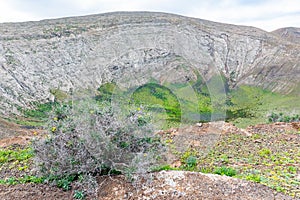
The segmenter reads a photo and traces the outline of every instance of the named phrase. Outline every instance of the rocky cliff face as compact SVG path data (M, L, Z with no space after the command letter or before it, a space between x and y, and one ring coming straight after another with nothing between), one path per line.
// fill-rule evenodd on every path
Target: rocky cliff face
M50 89L59 89L67 92L71 89L94 89L104 82L114 81L118 83L120 87L135 87L145 83L151 79L155 79L160 82L182 82L197 78L199 74L206 80L216 74L224 74L228 79L233 87L240 84L248 84L260 86L275 91L287 93L293 92L300 85L300 48L299 43L294 43L275 34L266 32L257 28L217 23L198 19L169 14L144 12L123 12L97 15L20 23L4 23L0 25L0 113L15 112L17 106L26 107L31 101L46 101L53 98Z

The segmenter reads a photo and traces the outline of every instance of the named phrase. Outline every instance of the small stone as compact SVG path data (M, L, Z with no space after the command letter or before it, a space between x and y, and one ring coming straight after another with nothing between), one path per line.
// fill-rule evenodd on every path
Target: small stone
M201 123L196 123L196 126L201 127L202 127L203 124Z

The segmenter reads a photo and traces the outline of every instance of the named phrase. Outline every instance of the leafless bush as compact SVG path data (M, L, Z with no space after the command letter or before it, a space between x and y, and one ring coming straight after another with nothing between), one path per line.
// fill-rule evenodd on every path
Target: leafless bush
M162 147L159 137L153 134L153 129L149 121L151 121L142 108L137 108L127 112L114 110L112 106L89 100L76 103L76 106L60 106L53 114L48 127L49 131L47 138L33 142L33 147L35 151L35 161L38 167L38 172L44 176L52 176L61 177L71 175L79 175L91 179L92 175L101 174L110 174L117 171L132 178L134 174L144 174L150 171L157 163L161 154ZM83 188L88 192L95 191L90 188Z

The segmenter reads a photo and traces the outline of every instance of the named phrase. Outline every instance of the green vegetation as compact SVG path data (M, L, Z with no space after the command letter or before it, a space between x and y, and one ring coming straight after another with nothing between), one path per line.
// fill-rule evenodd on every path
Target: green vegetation
M261 176L258 174L250 174L252 173L248 174L248 176L246 173L245 179L253 182L259 183L263 180Z
M0 165L1 165L8 162L13 162L17 161L18 162L22 162L26 161L32 157L33 157L33 152L31 148L22 149L18 148L16 150L8 149L0 149Z
M223 135L213 149L206 154L202 154L201 151L198 152L197 157L198 162L196 170L208 173L214 172L212 173L222 174L260 183L279 191L295 197L300 197L299 189L296 188L300 185L300 182L297 178L297 173L300 169L300 150L297 141L289 140L286 138L293 138L296 133L285 133L288 135L282 136L282 133L262 133L260 134L254 134L250 137L237 134L233 134Z
M49 116L48 113L53 109L56 104L56 103L49 102L47 103L42 104L38 103L35 103L33 104L35 108L36 109L24 109L23 112L24 117L29 118L35 118L41 120L47 120Z
M200 121L210 121L210 118L212 111L211 101L209 95L208 89L205 83L200 79L186 83L168 83L161 85L154 79L150 82L137 88L131 88L123 92L115 83L108 83L104 84L98 89L99 95L96 96L96 100L101 101L112 101L112 99L119 102L123 100L123 104L129 103L138 106L143 105L157 120L166 121L162 128L168 128L176 126L181 122L188 123L192 123ZM124 110L129 108L125 105Z
M55 101L62 102L70 97L69 96L66 92L65 92L59 89L50 89L50 92L53 96L54 94L55 100Z
M0 172L5 172L5 171L9 172L9 176L5 178L0 179L0 183L5 184L14 184L31 182L34 183L38 183L41 181L39 177L32 176L29 171L32 170L32 162L34 155L32 148L28 147L11 146L8 148L1 148L0 151Z
M268 117L269 122L274 122L272 123L277 122L299 122L300 120L300 115L298 114L290 116L291 115L285 115L282 113L277 114L277 113L272 112Z
M38 127L43 126L45 123L49 118L49 114L55 107L59 105L59 103L57 102L53 102L41 103L35 102L31 105L35 108L33 109L25 109L19 108L23 116L18 117L14 120L13 121L17 123L17 124L29 126Z
M181 123L186 123L207 122L212 120L225 119L240 127L244 128L249 125L260 123L283 121L287 122L299 120L299 114L291 116L289 113L300 113L300 103L297 95L283 95L264 90L260 88L251 86L239 86L238 88L230 90L224 77L215 76L205 83L199 74L197 80L191 80L185 83L165 83L161 86L156 79L137 88L130 88L127 90L120 89L116 83L105 83L98 88L98 93L94 98L99 102L109 101L107 102L117 101L123 110L128 110L133 105L138 106L143 105L154 118L165 123L160 126L164 129L177 126ZM51 92L56 96L57 102L53 103L35 104L35 109L25 109L23 112L25 119L17 121L21 124L28 125L42 125L47 117L49 112L60 102L65 102L69 95L64 92L57 89L52 89Z
M166 87L153 83L143 85L135 90L131 97L131 99L135 104L140 105L144 105L148 106L150 111L159 112L161 112L165 110L167 116L167 120L174 121L180 121L181 117L181 111L180 104L176 97L177 96L173 94L171 90Z
M187 149L189 150L185 151L181 156L179 152L175 152L175 153L180 155L180 159L182 164L184 164L179 168L185 170L192 171L196 170L196 168L198 161L197 156L197 152L192 149Z
M107 101L111 102L113 95L117 95L117 94L121 93L121 91L118 87L116 83L106 83L102 85L98 88L99 95L96 95L95 99L98 101Z
M73 197L75 199L84 199L85 197L85 195L83 191L81 191L75 190Z
M39 177L35 176L25 175L25 176L17 178L13 177L2 179L0 179L0 184L16 185L17 184L34 183L38 184L43 183L46 179L43 177Z
M14 177L8 177L4 179L0 179L0 184L14 185L18 184L33 183L37 184L53 182L55 183L57 187L61 188L64 190L70 190L71 188L71 183L78 179L78 176L74 175L62 176L53 176L41 177L29 175L25 175L23 176L18 178ZM83 192L81 192L84 198L84 196L85 196Z
M242 86L237 89L230 92L228 98L228 103L227 103L229 107L227 113L229 119L244 118L252 118L256 117L256 114L259 108L258 106L262 105L263 91L258 88L247 86Z
M196 167L197 163L197 157L193 156L189 156L185 161L185 163L188 169L194 169L192 168Z
M248 86L241 86L233 90L229 90L224 78L220 81L224 81L224 88L217 88L223 84L218 83L218 77L213 77L206 85L199 76L196 81L191 81L187 83L167 83L163 86L153 83L146 84L138 88L133 95L133 99L137 104L141 103L152 106L152 111L156 109L157 113L166 111L173 114L173 118L168 115L164 117L168 120L179 121L182 123L186 123L205 122L210 121L212 115L218 115L218 113L226 113L226 120L232 122L238 126L243 128L249 125L253 125L259 123L266 123L268 113L275 111L280 111L284 113L295 112L300 112L300 103L298 100L298 96L287 95L283 95L264 90L258 87ZM289 121L296 120L298 114L290 117L286 116L282 117L284 121ZM218 104L212 106L210 91L214 94L213 98L217 99ZM227 99L224 99L224 92L226 92ZM207 90L209 85L211 91ZM162 115L155 115L159 118ZM173 126L177 124L172 123Z
M20 148L12 149L13 148L4 149L0 149L0 169L16 169L14 170L20 173L24 173L28 171L29 170L32 158L34 156L33 152L31 148L28 147L24 149Z
M299 96L295 95L285 95L268 91L257 87L247 86L241 86L236 89L229 92L229 98L227 102L228 108L227 115L227 121L232 122L239 127L244 128L250 125L255 125L255 124L272 122L274 117L274 123L276 120L276 114L270 117L270 113L282 113L283 119L280 116L280 121L291 121L298 116L296 114L290 117L290 113L300 113L300 105Z
M237 173L235 169L230 167L222 166L223 167L218 167L214 169L213 173L220 175L224 175L232 177L236 175Z
M162 166L157 166L151 169L152 172L156 172L164 170L166 171L173 170L177 170L177 169L172 167L169 165L160 165Z
M182 153L175 150L174 146L175 144L171 136L166 136L164 141L172 153L176 158L180 158L181 165L175 169L169 166L163 166L159 169L166 170L181 170L198 171L204 173L211 173L233 177L247 180L262 184L291 196L299 198L300 194L299 188L300 182L297 177L300 170L300 158L299 137L297 131L283 133L280 131L268 133L269 132L258 133L248 136L235 133L229 134L222 134L218 141L212 148L207 151L203 150L203 146L190 147Z

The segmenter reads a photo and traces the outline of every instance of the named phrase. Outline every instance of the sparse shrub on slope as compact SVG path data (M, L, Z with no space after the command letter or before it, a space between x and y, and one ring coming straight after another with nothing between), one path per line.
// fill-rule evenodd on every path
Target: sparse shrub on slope
M162 147L159 138L153 134L153 130L143 109L139 108L127 113L119 113L113 110L111 106L105 105L100 105L94 101L84 101L75 106L63 106L56 110L49 125L49 133L48 137L42 140L38 140L33 143L33 147L35 154L35 161L38 167L39 172L42 176L63 177L74 175L80 177L77 182L82 184L87 192L94 192L96 184L93 175L100 174L111 174L117 172L125 174L132 178L133 175L146 173L157 163Z
M277 114L277 113L272 112L269 116L268 114L268 121L271 122L299 122L300 120L300 115L296 114L297 115L285 115L282 113Z

